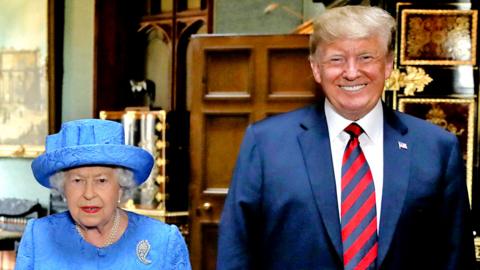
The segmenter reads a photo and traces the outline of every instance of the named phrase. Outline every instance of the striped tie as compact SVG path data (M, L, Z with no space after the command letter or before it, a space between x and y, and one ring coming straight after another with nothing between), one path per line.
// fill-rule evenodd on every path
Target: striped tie
M374 185L372 175L370 169L363 153L360 147L358 137L363 131L361 127L355 123L351 123L345 130L351 137L347 145L343 156L342 167L341 192L341 217L343 252L344 265L345 270L356 269L375 269L375 263L377 256L377 231L376 202Z

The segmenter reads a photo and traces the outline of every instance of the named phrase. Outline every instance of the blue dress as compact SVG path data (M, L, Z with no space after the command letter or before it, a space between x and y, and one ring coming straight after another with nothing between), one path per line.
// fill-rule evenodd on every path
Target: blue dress
M15 270L32 269L38 270L67 269L81 270L102 269L155 269L176 270L191 269L186 244L176 226L165 224L157 220L130 212L128 212L128 225L124 233L118 241L107 247L99 248L85 241L78 233L68 211L38 219L33 219L28 222L21 241L16 262Z

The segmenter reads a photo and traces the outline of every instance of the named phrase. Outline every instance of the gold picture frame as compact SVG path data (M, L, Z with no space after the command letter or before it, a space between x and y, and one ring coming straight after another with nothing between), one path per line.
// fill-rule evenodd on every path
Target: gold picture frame
M56 19L63 20L63 5L61 1L49 0L34 1L24 0L17 1L3 1L2 10L5 16L0 19L0 28L5 35L0 42L0 131L0 157L34 158L44 152L44 146L45 138L49 133L53 133L59 125L60 115L57 105L59 97L58 93L61 86L61 68L57 69L55 64L61 64L62 58L63 31L54 31L64 25L54 23Z
M460 142L462 149L463 158L465 162L466 172L466 180L468 191L469 201L472 202L472 186L473 168L474 148L475 98L399 98L399 111L409 114L428 121L446 129L456 135Z
M476 65L477 30L478 10L448 9L420 9L404 8L397 11L400 18L400 65Z

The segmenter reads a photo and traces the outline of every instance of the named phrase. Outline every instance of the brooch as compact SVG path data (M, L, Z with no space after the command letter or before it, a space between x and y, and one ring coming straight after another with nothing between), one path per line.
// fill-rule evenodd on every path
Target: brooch
M138 259L143 263L148 265L152 262L146 258L150 250L150 245L148 241L149 240L142 240L137 244L136 248L136 252Z

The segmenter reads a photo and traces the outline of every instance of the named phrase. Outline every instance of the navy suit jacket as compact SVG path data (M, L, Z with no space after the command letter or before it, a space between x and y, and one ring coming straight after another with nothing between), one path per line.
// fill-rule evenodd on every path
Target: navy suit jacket
M323 105L316 105L266 119L250 126L246 131L220 222L217 269L343 269L341 229L328 131ZM384 106L384 178L382 204L379 229L377 269L474 269L474 258L472 229L469 222L469 206L462 159L457 138L439 127L422 120L389 109ZM399 142L404 143L407 147L400 147Z

